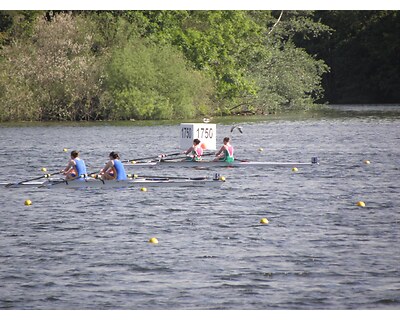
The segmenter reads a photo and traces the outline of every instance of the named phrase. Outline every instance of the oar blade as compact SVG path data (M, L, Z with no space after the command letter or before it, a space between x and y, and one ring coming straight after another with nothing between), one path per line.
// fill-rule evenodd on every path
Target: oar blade
M18 186L24 184L24 183L33 181L38 180L45 178L49 178L51 176L56 174L60 174L62 172L58 171L57 172L49 173L45 174L41 176L25 180L15 183L9 183L4 187Z
M6 187L4 188L9 188L14 186L18 186L18 183L10 183L3 185Z

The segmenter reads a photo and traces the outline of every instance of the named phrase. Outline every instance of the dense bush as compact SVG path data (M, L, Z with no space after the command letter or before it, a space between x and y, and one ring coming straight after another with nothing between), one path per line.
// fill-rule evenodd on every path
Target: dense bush
M182 54L170 46L159 47L154 45L147 45L141 40L129 41L123 48L117 48L112 55L110 62L107 68L107 79L106 84L111 96L110 104L114 106L110 115L114 119L159 119L188 118L196 116L201 107L206 108L211 103L208 98L211 94L212 86L211 82L200 73L187 67Z
M57 16L50 22L43 18L38 19L30 38L16 39L10 45L3 48L2 53L0 85L2 97L0 108L1 120L83 120L94 119L98 117L99 110L96 110L102 91L102 61L92 53L93 34L90 25L83 19L64 14Z

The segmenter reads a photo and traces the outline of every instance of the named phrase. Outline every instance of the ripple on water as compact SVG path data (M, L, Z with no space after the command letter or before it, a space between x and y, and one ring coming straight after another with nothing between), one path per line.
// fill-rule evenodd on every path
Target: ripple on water
M291 167L218 169L227 179L222 188L149 188L146 193L134 188L117 190L7 189L0 194L1 215L0 234L0 309L396 309L400 307L398 279L400 275L398 245L400 236L398 208L400 204L399 169L399 118L352 117L295 121L279 120L244 124L244 134L232 136L238 158L252 158L256 161L309 161L313 155L319 157L320 165L316 167L299 167L299 172L292 172ZM64 165L67 157L60 149L76 147L83 151L82 156L93 171L104 164L108 149L117 149L128 157L133 151L131 137L135 137L137 146L158 143L168 149L176 149L176 126L147 127L111 126L73 127L81 139L78 146L67 146L57 137L70 135L71 127L56 127L0 128L2 155L0 163L14 164L10 178L19 181L46 166L50 170ZM215 171L172 168L166 174L170 176L189 176L212 175ZM138 168L138 174L166 175L165 169ZM231 125L218 124L218 133L229 132ZM116 143L106 142L111 135L121 137ZM41 159L44 137L47 157ZM147 241L154 236L159 242L156 246ZM269 225L259 224L262 217L268 218ZM26 199L32 200L32 206L23 206ZM355 205L360 200L367 205L362 208ZM363 163L364 159L371 160L370 166Z

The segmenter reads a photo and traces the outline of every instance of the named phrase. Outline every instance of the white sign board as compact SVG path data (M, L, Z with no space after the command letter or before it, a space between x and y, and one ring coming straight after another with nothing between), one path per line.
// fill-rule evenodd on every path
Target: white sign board
M202 123L181 123L180 128L180 148L184 150L187 149L193 145L193 139L199 139L201 145L205 144L207 150L216 150L216 124Z

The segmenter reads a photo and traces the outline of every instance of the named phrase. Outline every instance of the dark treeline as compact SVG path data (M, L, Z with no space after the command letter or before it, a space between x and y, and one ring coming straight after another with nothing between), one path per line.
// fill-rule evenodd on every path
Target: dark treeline
M400 101L399 61L400 19L397 11L73 11L66 12L42 11L0 11L0 121L29 120L103 120L150 119L185 119L201 116L255 113L265 114L293 108L306 109L320 103L391 103Z
M328 35L323 35L311 43L309 42L304 45L310 53L325 61L330 68L330 72L325 74L323 78L323 86L325 91L324 100L333 103L400 103L400 11L316 11L313 18L330 27L333 31Z

